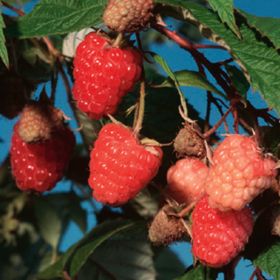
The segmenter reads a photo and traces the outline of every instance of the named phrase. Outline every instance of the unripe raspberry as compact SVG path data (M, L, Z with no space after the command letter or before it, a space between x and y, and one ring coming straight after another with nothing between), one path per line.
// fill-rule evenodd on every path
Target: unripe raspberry
M149 228L149 239L153 244L157 246L162 245L167 245L175 241L181 240L184 236L186 234L186 230L180 219L176 217L168 214L175 212L169 205L165 205L156 215L153 220Z
M24 109L21 114L18 126L18 133L22 140L28 143L38 141L46 140L51 138L51 134L57 129L63 126L64 117L62 111L50 105L39 102L32 102L24 107Z
M170 167L167 173L167 179L168 185L167 194L173 198L179 203L187 205L200 199L205 193L205 184L208 173L208 168L203 162L198 159L194 158L185 158L187 159L182 159L176 162L176 164Z
M74 59L74 77L75 81L73 89L74 98L76 99L78 108L82 111L88 114L88 116L94 119L98 119L109 114L114 114L123 96L133 89L134 86L141 76L142 70L142 58L139 52L135 49L131 47L122 48L113 46L113 42L108 38L99 33L91 32L85 38L79 45L76 51L76 55Z
M224 212L211 208L209 205L207 197L203 197L196 205L192 215L192 250L195 257L205 264L212 267L220 267L227 264L242 251L252 232L253 226L253 217L249 208L245 208L239 211L232 210Z
M89 185L93 190L93 196L99 201L105 204L115 206L127 203L130 199L134 198L149 182L156 174L161 163L162 153L160 147L154 146L147 146L142 145L129 128L119 124L110 123L105 125L100 131L97 139L94 144L89 165L90 169Z
M109 0L108 6L106 8L104 12L103 19L104 23L111 29L118 32L135 32L140 30L146 26L149 22L151 18L152 14L151 12L154 6L152 0Z
M206 184L206 191L209 196L209 202L212 207L218 208L221 210L227 210L231 209L238 210L242 209L246 204L251 202L255 197L266 189L270 187L273 179L276 175L276 163L271 159L267 158L263 158L261 151L257 144L251 137L236 134L227 136L223 142L215 149L213 156L213 163L210 169Z
M205 157L206 153L204 142L202 138L198 135L197 131L199 131L199 127L195 124L190 124L186 122L184 128L181 129L177 135L174 141L174 150L175 150L178 157L192 156L196 157L201 158Z

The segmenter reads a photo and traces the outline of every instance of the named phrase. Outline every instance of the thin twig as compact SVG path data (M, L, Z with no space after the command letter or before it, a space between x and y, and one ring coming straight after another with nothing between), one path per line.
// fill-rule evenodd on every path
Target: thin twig
M15 7L4 1L1 1L3 5L4 6L9 9L13 11L19 15L19 16L23 16L25 15L24 11L23 11L20 9Z
M140 85L140 93L138 107L136 111L137 116L134 128L134 134L137 136L142 128L143 121L144 117L145 109L145 81L143 78Z
M225 120L228 115L232 110L234 108L230 107L225 113L219 121L209 130L203 134L203 137L206 139L214 133L220 126Z

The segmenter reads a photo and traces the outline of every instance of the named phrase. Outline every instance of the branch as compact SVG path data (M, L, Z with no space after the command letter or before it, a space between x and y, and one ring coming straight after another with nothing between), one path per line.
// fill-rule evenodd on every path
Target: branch
M232 105L225 113L219 121L209 130L205 133L204 132L203 136L205 139L212 135L219 127L225 120L228 115L233 109Z
M11 10L16 13L20 16L24 16L25 14L23 10L22 12L22 10L15 7L4 1L1 1L4 7L5 7Z

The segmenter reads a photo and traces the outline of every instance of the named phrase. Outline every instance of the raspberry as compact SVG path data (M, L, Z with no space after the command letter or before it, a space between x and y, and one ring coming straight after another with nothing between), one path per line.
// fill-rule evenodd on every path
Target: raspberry
M149 240L155 245L167 245L175 241L181 240L186 233L186 229L185 228L178 218L174 216L168 215L168 213L171 213L173 209L168 205L165 205L156 215L153 220L149 228Z
M78 46L74 60L74 77L75 81L73 89L74 98L77 100L77 105L80 110L86 113L93 119L100 119L102 116L115 113L122 97L130 91L134 86L136 82L140 79L142 71L142 58L140 54L136 49L129 47L121 49L121 48L112 46L110 39L94 32L90 32Z
M104 12L103 19L104 23L111 29L118 32L133 32L138 31L147 25L150 20L152 15L151 11L152 11L154 5L152 0L109 0L108 6L106 8Z
M185 158L187 159L182 159L176 162L176 164L170 167L167 173L167 181L169 185L167 192L170 196L174 198L178 203L182 203L189 204L200 199L205 193L205 184L208 173L208 167L202 162L198 159L194 158Z
M202 138L200 137L196 131L200 131L198 125L194 124L190 124L186 122L184 126L179 132L176 137L174 141L174 149L176 152L178 157L193 156L200 158L201 158L205 157L206 153L204 142Z
M209 196L209 202L212 207L218 208L221 210L227 210L231 209L238 210L242 209L246 204L251 202L255 197L271 185L273 179L276 175L276 171L275 169L276 163L271 159L267 158L263 158L260 150L255 141L250 137L236 134L227 136L223 142L215 149L213 156L213 164L210 168L206 184L206 191Z
M0 106L0 114L10 119L11 119L17 116L23 108L26 103L31 95L32 90L32 86L26 81L21 77L14 73L10 71L6 71L6 72L0 75L0 87L1 91L0 95L1 99Z
M33 102L25 106L20 118L18 128L18 132L23 141L27 142L31 142L41 140L45 140L50 139L52 133L62 125L64 120L62 111L53 107L53 106L45 104L38 102Z
M253 229L253 217L249 208L244 208L239 211L232 210L224 212L211 208L206 197L204 197L197 203L192 215L192 250L195 257L205 264L212 267L219 267L227 264L242 251Z
M90 166L90 171L89 184L93 190L93 196L100 202L114 206L123 204L134 197L139 191L145 187L148 183L156 174L160 165L162 156L162 150L158 147L148 146L146 147L140 144L130 129L120 124L115 124L111 123L106 125L102 128L94 145L94 148L91 153Z
M55 132L50 139L42 142L28 143L24 142L19 135L18 129L20 124L16 124L14 128L11 144L10 157L13 176L14 175L18 188L24 191L32 190L38 192L43 192L49 190L54 187L57 182L63 177L63 173L70 159L71 153L75 144L75 139L73 133L67 127L63 127Z

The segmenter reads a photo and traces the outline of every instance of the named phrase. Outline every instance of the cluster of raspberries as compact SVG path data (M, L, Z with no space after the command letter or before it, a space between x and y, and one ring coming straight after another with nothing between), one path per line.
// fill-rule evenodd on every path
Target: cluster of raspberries
M228 135L217 147L214 151L211 165L209 167L199 159L195 158L185 158L177 161L175 165L170 167L167 174L168 187L167 194L179 203L189 205L195 202L195 207L191 217L191 228L193 255L203 263L213 267L219 267L225 265L235 257L244 247L253 229L253 216L248 205L254 198L266 189L270 187L273 179L276 175L276 163L270 158L263 157L262 152L253 138L246 136L235 134L233 135Z
M242 251L253 229L253 216L248 204L258 195L270 186L276 174L276 163L270 158L264 156L253 138L240 135L229 135L215 148L210 168L200 159L205 156L204 151L199 152L199 157L187 157L177 161L168 171L167 176L168 185L167 196L172 198L179 205L195 205L191 218L191 232L193 255L203 263L213 267L219 267L227 264ZM38 102L30 102L24 109L14 129L11 145L11 166L17 185L21 190L43 192L51 189L61 179L68 164L75 144L75 139L71 130L65 125L63 113L49 104ZM142 55L136 48L117 44L101 32L90 32L78 46L74 60L74 81L73 94L79 109L87 114L90 118L97 119L115 113L122 97L131 91L142 75ZM102 128L91 152L89 165L90 175L88 181L96 200L112 206L125 204L144 188L157 173L163 156L161 148L153 144L142 144L133 130L119 123L109 123ZM133 32L145 27L151 19L151 12L154 1L110 0L104 14L104 23L113 30L119 32ZM150 231L150 240L157 240L163 230L163 223L170 223L172 227L165 227L169 235L179 239L185 231L184 223L179 225L174 218L169 219L167 214L173 208L169 205L163 208L156 217ZM192 144L183 152L188 155L201 150L202 144L191 150ZM194 139L195 132L183 136Z

